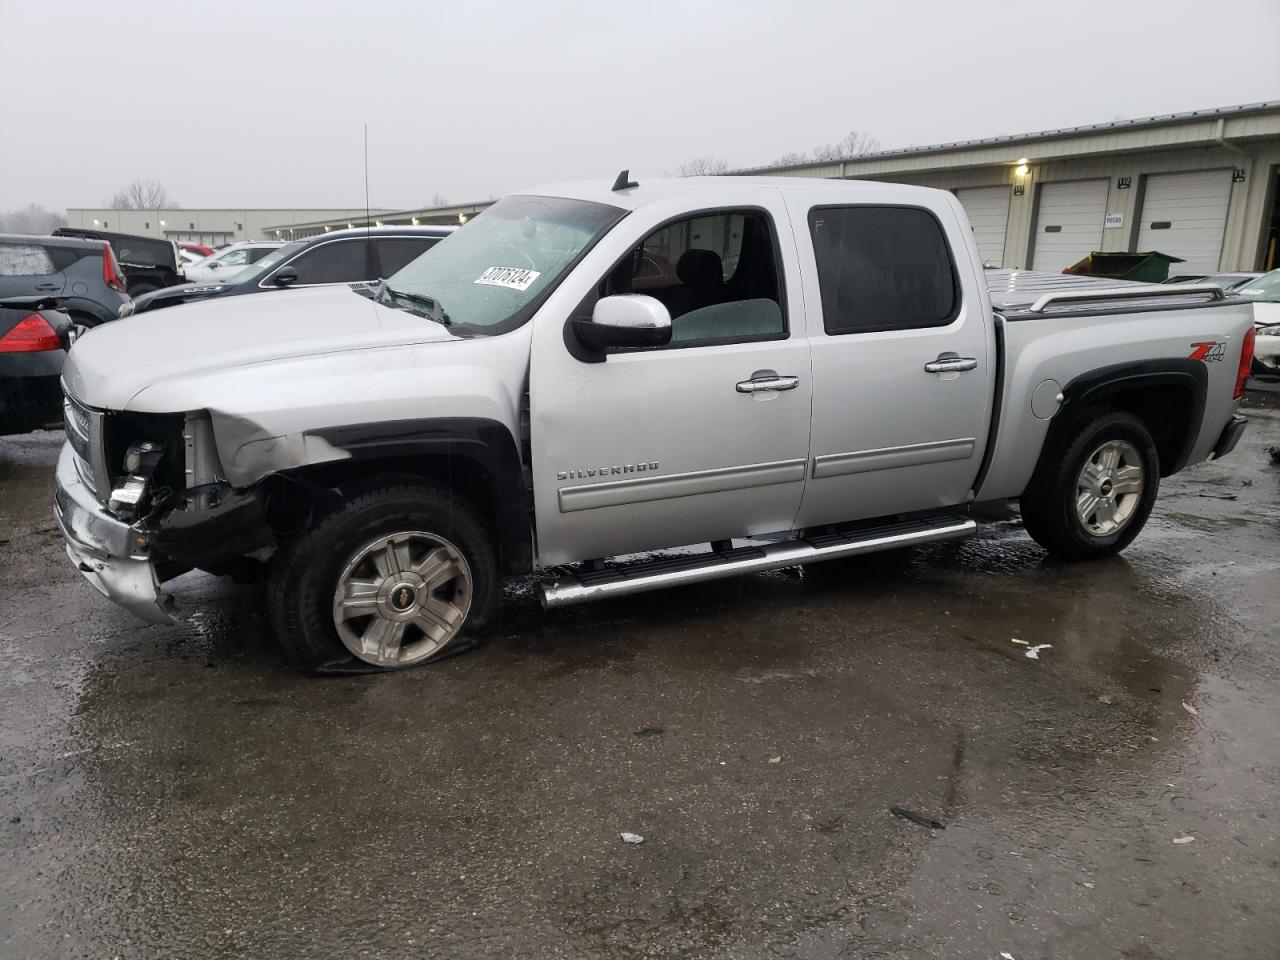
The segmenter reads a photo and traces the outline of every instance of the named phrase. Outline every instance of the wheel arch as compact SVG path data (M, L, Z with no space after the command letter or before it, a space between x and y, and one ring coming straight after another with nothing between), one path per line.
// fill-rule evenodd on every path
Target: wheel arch
M480 418L437 418L356 424L307 431L347 456L282 471L275 476L322 488L339 487L368 477L411 476L433 480L470 501L493 526L501 571L509 575L527 572L533 568L533 519L519 451L510 430L497 421Z
M1161 476L1168 476L1183 469L1190 457L1204 412L1207 397L1208 375L1203 362L1186 358L1167 358L1118 364L1097 369L1073 379L1063 389L1064 401L1051 423L1036 470L1028 486L1033 488L1045 469L1051 467L1056 456L1064 449L1079 426L1091 414L1112 411L1124 411L1136 415L1152 434L1159 455Z

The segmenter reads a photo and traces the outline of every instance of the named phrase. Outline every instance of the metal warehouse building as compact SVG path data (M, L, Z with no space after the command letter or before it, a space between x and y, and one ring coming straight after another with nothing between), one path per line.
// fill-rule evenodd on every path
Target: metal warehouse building
M1280 102L1268 102L1002 137L885 151L835 161L735 171L739 173L886 180L953 190L969 213L983 258L993 266L1059 271L1094 251L1159 251L1184 259L1170 272L1184 274L1271 269L1280 264ZM481 203L380 213L379 223L459 223L489 205ZM363 216L271 225L268 235L301 236L365 221Z
M264 209L184 208L141 210L121 210L106 208L69 208L66 212L69 226L98 229L218 246L236 241L286 238L289 224L313 221L322 217L341 220L358 215L363 223L367 211L362 208Z
M1272 269L1280 258L1280 102L1268 102L1011 136L886 151L835 161L740 172L894 181L954 190L970 217L983 258L993 266L1059 271L1094 251L1128 252L1157 250L1183 259L1170 272L1185 274Z

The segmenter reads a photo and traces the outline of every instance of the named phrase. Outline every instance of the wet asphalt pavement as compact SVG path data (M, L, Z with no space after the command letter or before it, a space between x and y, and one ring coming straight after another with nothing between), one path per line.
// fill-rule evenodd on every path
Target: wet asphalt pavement
M1280 410L1249 410L1254 423L1234 456L1167 480L1151 524L1122 558L1086 566L1049 563L1012 516L992 515L971 541L543 613L523 583L508 591L502 623L480 649L424 669L383 677L307 680L289 670L269 635L262 591L192 574L173 585L192 621L178 628L144 627L100 599L68 565L49 508L59 433L0 440L0 958L846 957L1184 960L1280 956L1280 473L1264 451L1280 441ZM945 823L934 831L889 813L896 804Z

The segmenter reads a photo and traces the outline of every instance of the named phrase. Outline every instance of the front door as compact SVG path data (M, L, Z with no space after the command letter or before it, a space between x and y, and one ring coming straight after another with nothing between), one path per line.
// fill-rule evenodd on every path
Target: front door
M811 472L798 525L806 527L943 507L965 501L978 471L988 435L994 386L994 348L984 302L973 281L977 262L952 202L940 193L936 206L818 206L795 210L796 229L807 229L813 242L802 245L807 300L821 305L821 318L813 335L814 395Z
M602 363L576 359L561 316L541 314L535 330L531 369L532 456L539 562L548 565L792 529L802 499L808 458L811 387L810 357L798 284L783 279L793 272L794 242L780 197L761 206L758 190L743 196L744 206L722 206L691 216L663 218L663 204L645 207L620 222L576 272L586 273L577 314L588 314L598 296L641 292L663 301L672 316L672 344L662 349L612 351Z

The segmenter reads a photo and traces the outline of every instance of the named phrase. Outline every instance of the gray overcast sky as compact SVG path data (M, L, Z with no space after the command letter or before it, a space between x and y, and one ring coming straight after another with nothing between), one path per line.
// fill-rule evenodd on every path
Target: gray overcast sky
M1280 98L1280 4L1275 0L1141 4L1063 0L1051 4L936 0L890 3L728 0L606 2L348 2L0 0L0 210L35 202L54 208L97 205L134 177L157 179L185 206L362 206L361 125L368 123L371 202L379 207L426 205L437 192L456 202L485 198L548 180L612 176L625 165L638 177L671 172L692 155L715 154L742 166L839 139L851 129L869 132L890 148Z

